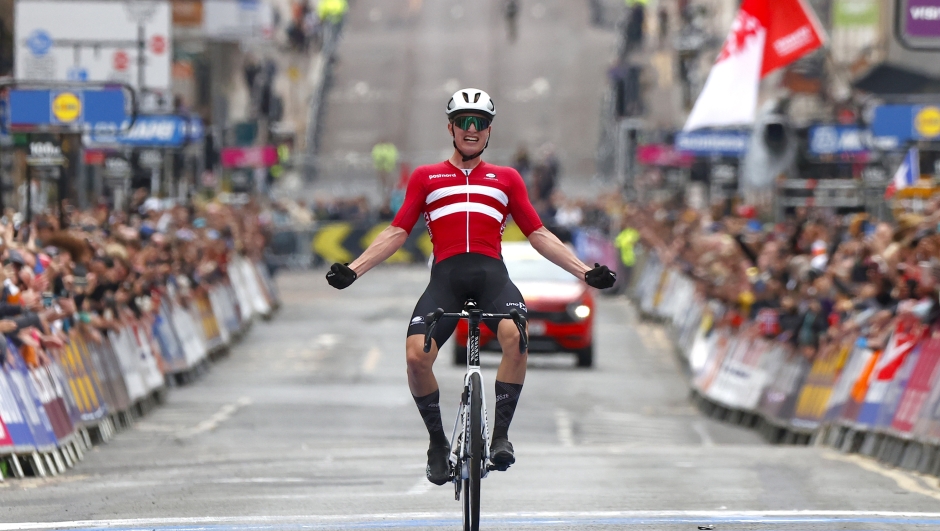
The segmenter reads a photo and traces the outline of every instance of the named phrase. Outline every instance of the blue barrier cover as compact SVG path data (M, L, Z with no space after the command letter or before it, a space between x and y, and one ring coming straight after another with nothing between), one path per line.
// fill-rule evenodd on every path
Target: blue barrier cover
M33 450L36 445L30 426L15 395L14 390L5 370L0 369L0 415L14 444L14 450Z

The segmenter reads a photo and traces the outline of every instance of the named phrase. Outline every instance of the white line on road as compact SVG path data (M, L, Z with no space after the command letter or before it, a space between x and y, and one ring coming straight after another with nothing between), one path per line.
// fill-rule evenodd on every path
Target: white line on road
M692 425L693 430L698 434L702 441L702 446L707 447L711 447L715 446L714 441L708 432L707 427L703 421L694 421Z
M626 519L672 521L688 521L692 519L714 520L745 523L790 522L810 521L818 523L857 519L866 519L874 521L927 520L940 519L940 512L858 511L822 510L773 510L769 511L562 511L483 513L487 520L553 520ZM0 523L0 531L36 530L41 529L109 528L130 528L134 529L192 525L307 524L325 523L421 520L459 519L459 512L450 512L381 513L375 514L340 515L196 517L175 517L41 522Z
M382 355L381 350L377 347L373 347L368 353L362 364L362 371L367 374L372 374L375 370L380 359Z
M424 494L430 491L433 484L428 481L427 478L422 478L405 493L411 495L419 495Z
M186 439L215 429L223 422L227 420L236 412L243 407L253 403L250 397L242 397L233 403L223 405L217 412L207 419L201 422L192 428L183 430L177 434L177 439Z
M573 425L569 413L563 409L556 409L555 414L557 438L563 447L570 447L574 446L573 429Z

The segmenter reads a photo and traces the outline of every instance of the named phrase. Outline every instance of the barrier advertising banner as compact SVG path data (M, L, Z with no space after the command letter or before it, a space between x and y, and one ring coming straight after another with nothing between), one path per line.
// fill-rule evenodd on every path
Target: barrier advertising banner
M814 363L800 394L795 411L795 419L801 427L808 427L817 425L823 419L837 379L846 363L851 352L851 344L841 344L832 346L819 354Z
M17 400L11 383L5 370L0 369L0 418L3 422L6 436L11 439L11 445L15 447L30 448L35 446L30 426Z
M859 413L856 420L859 424L869 426L875 423L880 408L883 404L889 389L904 361L913 350L926 329L915 320L906 319L898 322L894 331L890 337L886 347L875 364L868 380L868 387L863 399Z
M925 342L920 349L916 365L902 396L891 426L893 430L899 433L909 433L914 431L926 403L931 395L933 384L937 379L940 362L940 337L932 337ZM928 430L926 424L920 427L925 434Z

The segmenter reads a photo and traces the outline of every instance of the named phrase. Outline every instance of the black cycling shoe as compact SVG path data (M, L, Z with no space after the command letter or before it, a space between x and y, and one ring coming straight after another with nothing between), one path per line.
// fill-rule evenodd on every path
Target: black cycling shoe
M427 452L428 458L426 472L427 479L432 483L436 485L443 485L451 480L450 465L449 459L450 455L450 449L449 445L446 446L432 445Z
M513 447L508 438L494 438L490 448L490 458L493 470L502 471L506 471L515 462L514 451Z

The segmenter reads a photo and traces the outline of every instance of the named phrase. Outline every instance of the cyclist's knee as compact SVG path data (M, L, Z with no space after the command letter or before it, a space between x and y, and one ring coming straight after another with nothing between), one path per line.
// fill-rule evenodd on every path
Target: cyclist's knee
M423 336L410 336L406 343L406 359L407 369L410 373L417 374L425 373L431 371L434 362L436 349L432 349L431 353L425 353L423 349ZM418 338L420 340L413 340L412 337Z
M497 337L504 354L520 356L519 348L520 334L515 325L509 322L511 326L499 326Z

